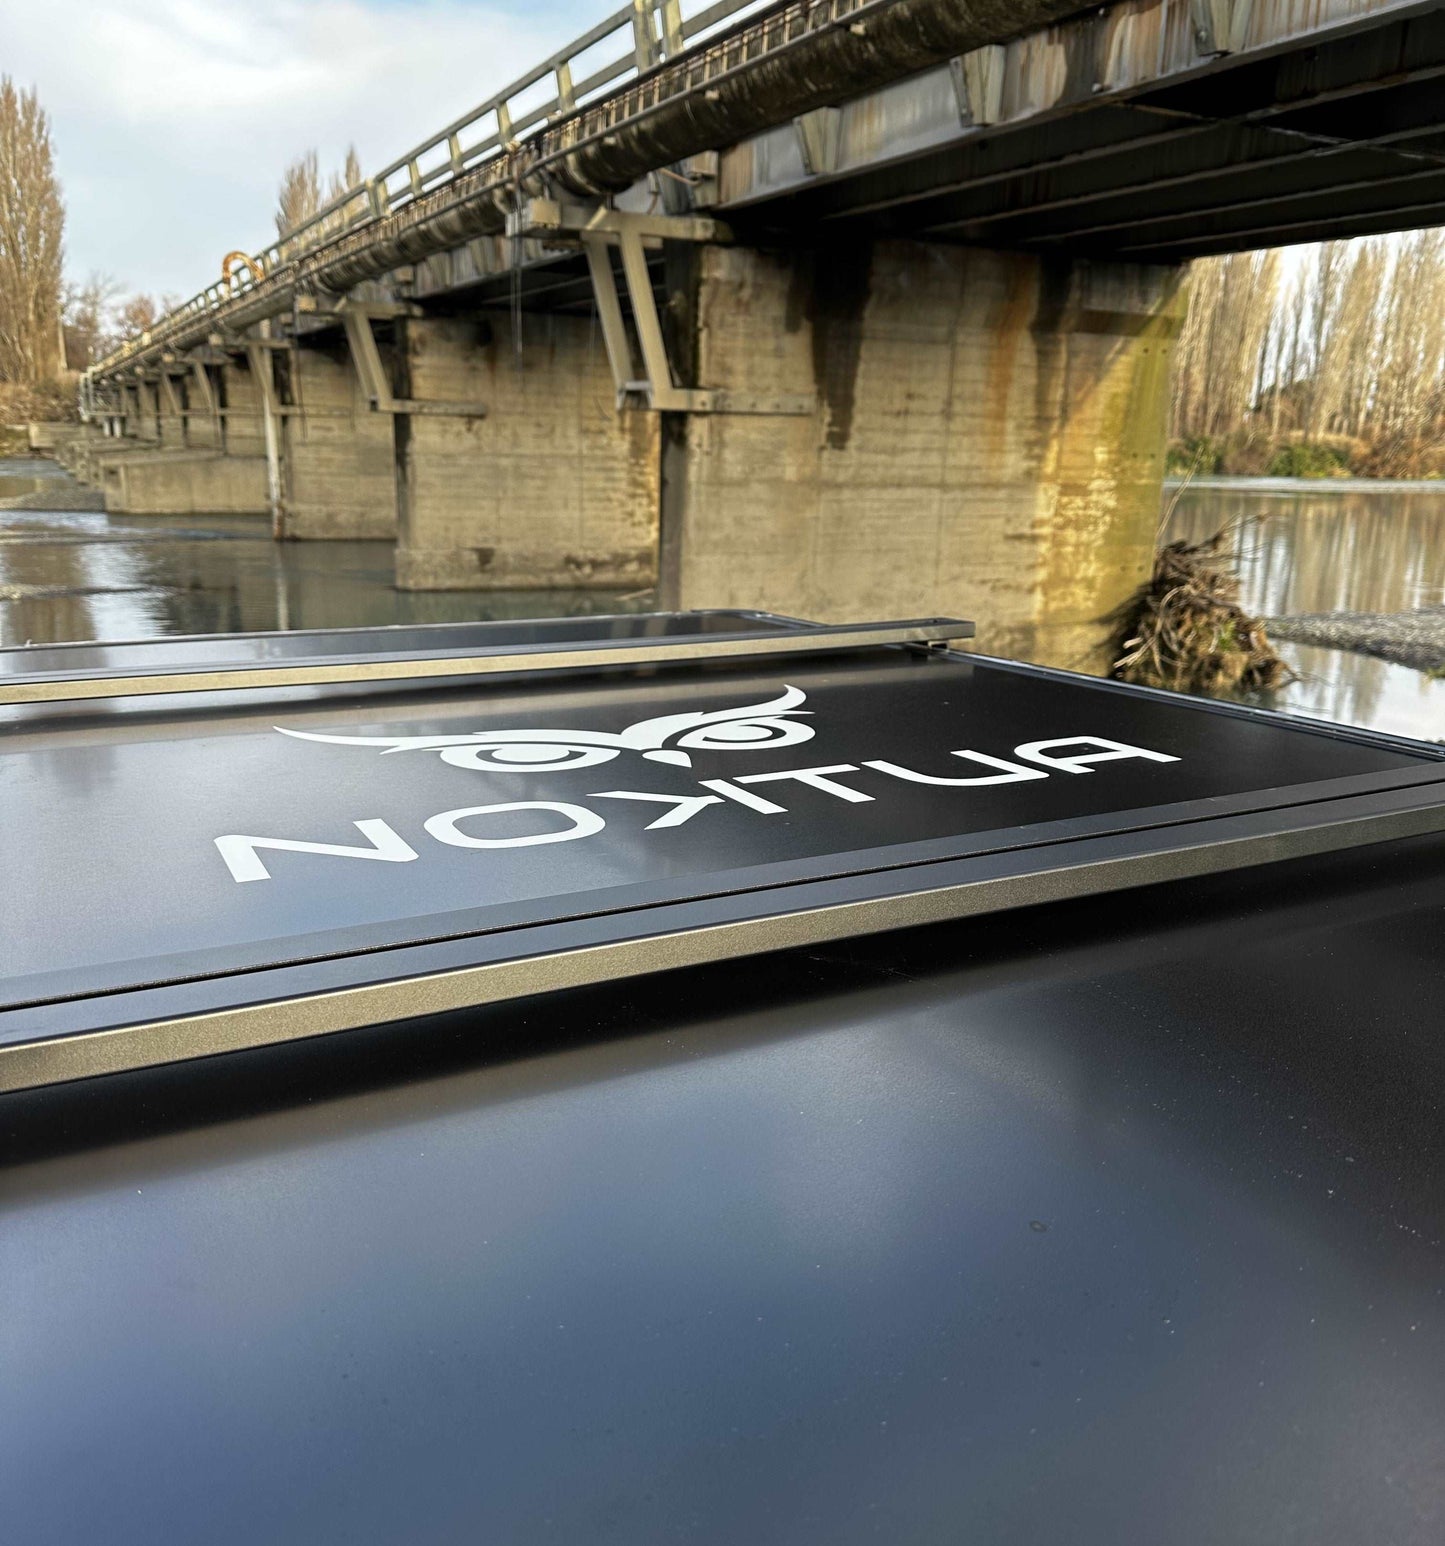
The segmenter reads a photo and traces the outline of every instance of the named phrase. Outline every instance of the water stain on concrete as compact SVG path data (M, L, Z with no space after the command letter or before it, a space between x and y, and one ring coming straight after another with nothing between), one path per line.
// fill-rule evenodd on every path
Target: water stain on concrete
M811 346L815 381L824 411L825 445L828 449L843 449L848 445L852 430L864 330L864 315L870 295L873 251L871 242L850 243L832 251L810 253L811 281L806 310L811 326Z

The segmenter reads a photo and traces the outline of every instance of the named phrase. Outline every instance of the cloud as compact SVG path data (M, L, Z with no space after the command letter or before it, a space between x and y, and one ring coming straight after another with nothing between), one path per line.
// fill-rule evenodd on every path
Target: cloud
M324 170L341 165L347 145L355 142L364 168L377 168L475 105L583 30L602 10L573 0L526 6L519 0L482 4L454 0L92 0L64 1L0 6L0 61L20 85L35 85L50 116L66 198L68 269L77 278L96 268L111 273L132 289L190 295L218 276L221 257L236 246L255 251L272 240L275 189L286 162L316 147Z

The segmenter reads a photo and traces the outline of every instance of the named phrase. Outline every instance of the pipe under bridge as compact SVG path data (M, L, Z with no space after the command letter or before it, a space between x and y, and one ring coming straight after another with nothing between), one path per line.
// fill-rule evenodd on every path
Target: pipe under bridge
M676 0L637 0L245 262L86 373L81 396L89 426L71 460L129 514L269 509L279 536L395 538L398 584L412 588L651 587L669 604L762 606L826 617L944 611L976 615L984 647L1064 664L1096 664L1106 616L1148 570L1157 516L1171 350L1184 310L1183 262L1201 254L1445 222L1445 6L1398 0L1129 0L1081 9L1074 0L726 0L686 14Z

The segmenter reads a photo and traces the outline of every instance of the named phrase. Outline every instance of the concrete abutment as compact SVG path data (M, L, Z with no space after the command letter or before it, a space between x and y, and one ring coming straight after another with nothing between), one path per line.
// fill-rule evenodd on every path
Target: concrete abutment
M1109 616L1148 575L1158 521L1171 361L1186 302L1179 269L891 240L782 251L678 243L668 256L664 319L679 385L714 390L728 412L621 410L602 340L591 317L491 309L446 316L385 313L376 341L384 383L364 387L340 327L172 368L168 380L126 383L126 436L91 435L74 455L106 491L107 507L127 514L264 512L269 508L261 366L275 369L283 535L298 538L394 539L400 589L658 589L663 606L757 607L826 620L952 614L974 618L982 650L1084 669L1101 668Z

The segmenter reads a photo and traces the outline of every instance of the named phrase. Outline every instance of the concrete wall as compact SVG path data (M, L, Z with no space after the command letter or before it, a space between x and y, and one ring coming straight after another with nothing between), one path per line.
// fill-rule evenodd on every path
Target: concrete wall
M59 454L81 436L82 426L66 421L29 421L26 426L27 438L29 449L42 453L54 453L59 460Z
M502 311L464 319L415 319L399 323L398 395L424 400L481 400L488 409L483 419L412 414L396 418L398 524L397 583L403 589L460 589L582 587L627 588L650 585L655 579L659 504L659 425L657 415L618 412L604 351L587 318L525 314L520 355L514 350L509 315Z
M304 343L286 354L278 372L289 411L282 418L283 531L287 537L310 539L393 539L397 529L393 423L390 415L372 410L363 395L340 335L334 339Z
M167 381L157 382L153 388L156 398L160 445L167 450L188 449L190 443L185 393L181 383L172 377Z
M95 488L100 488L102 476L100 465L100 458L136 449L136 442L128 436L111 436L106 434L103 426L92 424L82 426L82 433L61 450L58 459L79 479Z
M158 389L154 383L137 381L132 387L132 399L135 411L128 430L136 439L158 444L161 434L158 397Z
M1159 511L1171 353L1185 309L1179 271L900 242L781 255L714 246L699 253L695 314L698 383L741 391L819 393L814 417L690 416L669 426L664 492L665 604L761 607L828 620L952 614L977 621L979 649L1083 669L1100 667L1105 618L1149 572Z
M213 369L212 375L219 385L224 450L229 454L241 456L264 455L265 443L260 384L252 374L246 358L231 356L223 364Z
M186 429L186 442L191 448L221 450L222 438L221 418L212 405L215 401L216 388L212 384L210 404L193 368L187 376L176 381L175 388L178 395L182 395L187 412ZM208 379L213 381L215 373L214 367L208 367Z
M267 511L265 457L224 456L205 450L138 449L113 453L96 452L92 460L107 512L132 515L263 514Z
M976 620L980 649L1081 668L1101 667L1107 617L1148 574L1158 520L1170 363L1185 304L1178 270L905 242L847 243L816 252L704 247L669 255L669 320L679 368L692 384L760 396L813 395L809 415L619 413L601 341L588 317L524 314L518 350L507 311L399 320L382 334L383 359L398 399L485 403L486 415L373 412L365 401L339 333L306 340L277 359L285 530L290 537L397 537L396 578L401 589L636 589L660 582L662 605L763 607L825 619L956 614ZM199 391L186 384L187 416L155 425L156 389L143 385L139 429L161 429L161 451L93 444L78 453L102 474L109 508L129 513L266 511L261 391L243 358L212 367L224 456Z

